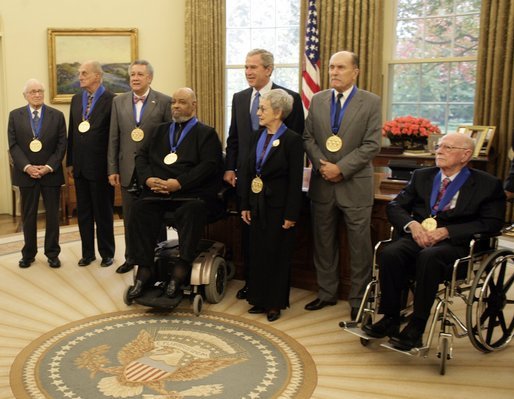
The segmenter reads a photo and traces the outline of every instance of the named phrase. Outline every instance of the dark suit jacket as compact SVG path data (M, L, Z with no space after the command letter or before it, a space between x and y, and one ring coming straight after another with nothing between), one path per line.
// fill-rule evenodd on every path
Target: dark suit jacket
M471 174L459 191L455 208L437 214L438 227L447 227L451 242L456 245L467 245L473 234L482 233L498 233L504 225L505 205L505 197L501 183L497 178L485 172L469 168ZM434 167L415 170L410 181L395 199L388 204L387 213L389 220L400 234L405 234L403 229L406 224L413 220L420 222L430 216L430 199L433 181L440 168Z
M32 178L22 170L29 164L38 165L48 165L53 169L53 173L49 173L37 180L42 186L61 186L64 182L64 178L62 164L66 148L66 129L64 116L62 112L54 108L44 105L43 117L39 138L43 145L41 151L34 153L29 149L29 145L33 138L33 135L28 108L25 106L11 111L8 124L8 132L9 150L14 163L13 178L12 184L22 187L30 187L36 185L36 180Z
M73 166L73 173L74 177L82 176L89 180L107 180L107 155L112 102L115 94L106 89L101 97L97 100L89 119L91 126L88 132L82 133L78 132L78 127L82 120L82 92L75 94L72 98L70 109L68 136L68 147L66 165Z
M115 97L113 101L110 127L108 153L108 174L120 174L121 185L126 188L130 185L135 167L135 156L137 152L149 138L154 130L159 124L171 121L171 97L151 89L145 104L144 112L140 121L139 127L144 131L144 137L142 141L138 142L133 141L130 134L136 125L133 110L133 92L131 91Z
M509 174L506 179L504 183L504 187L506 191L510 192L514 192L514 161L512 161L511 164Z
M242 209L248 210L259 208L259 202L267 207L284 208L284 219L297 221L302 204L302 187L304 154L301 136L289 129L280 137L280 145L271 148L266 161L262 167L260 176L263 181L263 189L260 193L256 194L251 191L251 181L256 175L256 146L260 135L256 135L246 163L242 168L240 175L242 190Z
M215 129L199 122L189 131L176 151L178 158L176 162L170 165L164 163L165 156L170 153L169 132L170 123L165 123L158 126L154 131L151 138L140 149L135 159L137 172L140 183L145 187L144 195L152 195L145 183L149 177L158 177L162 179L174 178L178 180L182 188L177 192L172 194L171 197L191 197L204 199L208 202L217 199L217 195L221 187L223 166L221 144ZM164 197L160 194L154 194L159 197Z
M234 94L232 102L232 110L231 123L228 134L225 160L225 170L236 170L240 168L243 162L246 162L252 141L256 133L252 129L250 115L250 105L253 88L249 88ZM294 101L292 113L284 120L285 125L290 129L301 135L304 129L304 115L302 102L299 94L295 92L280 86L273 83L271 89L283 89L293 96Z

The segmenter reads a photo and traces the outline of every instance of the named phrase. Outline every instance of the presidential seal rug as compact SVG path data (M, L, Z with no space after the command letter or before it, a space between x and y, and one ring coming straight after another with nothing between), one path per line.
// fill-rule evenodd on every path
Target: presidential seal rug
M310 398L317 382L316 367L309 353L294 339L267 325L226 314L205 311L198 317L187 311L178 309L171 313L152 313L140 310L135 310L99 315L68 324L46 333L21 351L14 361L10 375L11 387L16 398L86 399L117 398L170 399L195 398L251 399L264 398Z

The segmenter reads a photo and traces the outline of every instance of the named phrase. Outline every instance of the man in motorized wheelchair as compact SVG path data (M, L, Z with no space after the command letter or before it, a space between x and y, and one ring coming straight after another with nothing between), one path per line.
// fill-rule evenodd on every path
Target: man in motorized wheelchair
M500 181L492 175L466 166L474 152L474 140L458 132L444 135L437 146L435 158L436 166L416 170L408 184L387 207L387 216L399 237L381 251L378 258L381 299L378 313L384 314L384 318L373 324L366 324L361 327L367 335L377 338L390 337L390 342L395 348L406 351L422 346L422 338L440 283L449 278L452 262L468 254L470 240L474 234L482 233L495 234L503 228L505 209L505 195ZM413 314L405 328L400 332L400 314L404 292L413 279L415 284Z
M166 213L173 212L174 226L177 230L179 241L179 258L174 262L174 268L170 273L171 277L165 289L165 295L171 298L178 297L181 293L180 288L190 276L191 268L204 227L211 214L219 213L221 205L217 195L221 188L223 167L221 144L215 129L198 121L196 117L196 95L190 88L181 88L174 93L172 99L172 110L173 122L159 125L154 131L150 140L140 149L135 159L137 174L143 188L141 196L133 205L129 230L129 240L138 269L134 285L127 291L127 298L131 300L142 295L145 289L154 282L156 270L154 259L156 245Z

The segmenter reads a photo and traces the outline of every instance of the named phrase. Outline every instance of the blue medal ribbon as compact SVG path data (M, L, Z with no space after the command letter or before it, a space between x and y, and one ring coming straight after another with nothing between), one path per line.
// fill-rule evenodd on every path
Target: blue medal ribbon
M93 110L96 103L101 96L105 91L105 87L101 84L95 93L91 93L94 95L93 98L89 111L86 116L87 101L89 95L87 91L88 90L84 90L82 96L82 112L83 120L89 120L89 116L90 116Z
M30 106L28 105L27 105L29 120L35 139L39 139L41 126L42 124L45 106L44 104L39 110L38 110L40 114L40 118L38 122L37 127L34 123L33 117L30 110Z
M264 146L266 139L267 134L268 136L268 129L264 129L258 141L256 149L256 172L259 177L262 169L262 165L264 164L273 145L268 145L263 155ZM283 122L277 131L277 132L273 134L270 140L270 143L273 143L273 141L278 140L284 133L287 129L287 127Z
M169 137L170 149L171 149L170 153L175 153L177 149L180 145L189 132L199 120L195 117L194 117L188 121L184 128L180 137L178 141L175 145L173 144L176 127L177 123L175 122L171 123L169 129Z
M335 92L333 93L331 101L331 123L332 131L335 135L338 133L341 123L347 107L354 95L357 91L357 86L353 86L353 88L340 111L339 117L338 121L335 120L336 114L335 104L336 100Z
M441 179L442 175L440 170L434 178L430 201L431 215L434 216L438 213L443 211L444 209L450 202L455 195L460 189L466 181L471 174L468 168L464 167L459 173L453 181L448 185L446 190L438 205L438 209L436 210L433 209L436 202L439 191L441 184Z

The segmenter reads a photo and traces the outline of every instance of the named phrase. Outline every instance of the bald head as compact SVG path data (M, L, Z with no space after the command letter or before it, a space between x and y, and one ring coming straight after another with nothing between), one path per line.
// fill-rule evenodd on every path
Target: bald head
M173 93L172 98L172 115L175 122L181 123L186 121L190 119L196 115L196 104L197 104L195 92L190 88L184 87L178 89Z
M447 176L451 176L459 172L469 161L473 155L475 146L474 140L467 136L461 133L449 133L442 137L439 141L435 156L436 164L443 172Z

